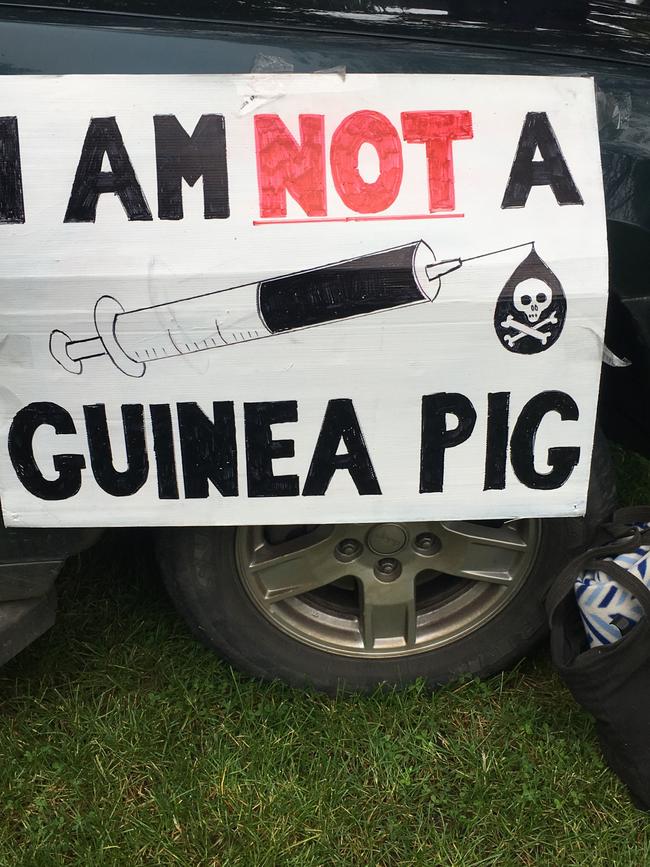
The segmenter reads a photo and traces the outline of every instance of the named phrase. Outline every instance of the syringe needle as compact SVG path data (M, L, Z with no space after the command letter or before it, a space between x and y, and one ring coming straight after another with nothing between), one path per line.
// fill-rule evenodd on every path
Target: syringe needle
M460 268L464 262L459 258L452 259L444 260L426 266L426 272L427 278L431 281L439 278Z

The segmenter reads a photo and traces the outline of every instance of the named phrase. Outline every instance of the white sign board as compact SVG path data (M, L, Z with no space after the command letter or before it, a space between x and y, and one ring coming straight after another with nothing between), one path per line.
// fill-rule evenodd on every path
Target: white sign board
M316 74L308 75L3 77L0 95L1 399L0 459L2 511L7 525L43 526L319 523L576 515L584 512L599 382L607 290L606 232L593 83L588 78Z

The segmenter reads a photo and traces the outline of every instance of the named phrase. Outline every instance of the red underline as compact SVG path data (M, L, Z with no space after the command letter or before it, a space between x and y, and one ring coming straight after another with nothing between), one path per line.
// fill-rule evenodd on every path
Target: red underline
M374 216L356 216L340 217L281 219L253 220L253 225L284 224L320 223L329 222L341 222L345 223L350 222L375 221L402 220L438 219L459 218L464 218L464 213L437 213L433 214L386 215Z

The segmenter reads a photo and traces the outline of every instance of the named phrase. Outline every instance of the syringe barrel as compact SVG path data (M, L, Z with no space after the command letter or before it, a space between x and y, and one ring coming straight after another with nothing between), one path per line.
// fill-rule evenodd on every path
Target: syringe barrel
M429 300L435 297L440 285L439 278L429 279L426 269L436 261L433 252L423 241L417 241L406 245L309 270L156 306L119 314L114 323L115 339L124 353L136 362L144 362L252 340L266 336Z
M262 318L271 332L276 333L381 311L430 299L429 288L432 283L427 276L425 268L436 260L429 247L421 240L413 243L310 270L262 281L259 290L259 306Z
M258 312L259 283L253 283L226 290L204 294L164 304L122 313L116 317L114 328L116 340L123 351L133 360L146 363L158 359L188 354L270 335Z

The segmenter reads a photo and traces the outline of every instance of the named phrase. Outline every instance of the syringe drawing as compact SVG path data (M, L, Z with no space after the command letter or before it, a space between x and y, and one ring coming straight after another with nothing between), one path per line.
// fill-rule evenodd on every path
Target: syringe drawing
M553 344L559 335L567 308L564 294L557 278L535 253L533 241L465 258L458 257L437 261L431 247L421 239L410 243L310 269L165 303L128 311L110 294L100 297L94 308L94 336L76 341L61 329L52 331L49 345L51 356L68 372L81 374L84 360L106 355L121 372L134 377L142 377L148 363L357 317L436 300L444 276L461 268L465 262L528 246L531 251L506 283L509 304L505 321L494 323L503 345L511 351L536 352ZM547 314L541 322L533 317L540 307ZM501 292L497 310L504 310ZM525 292L516 288L528 281Z

